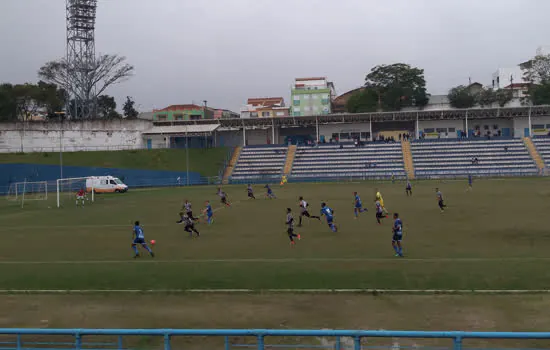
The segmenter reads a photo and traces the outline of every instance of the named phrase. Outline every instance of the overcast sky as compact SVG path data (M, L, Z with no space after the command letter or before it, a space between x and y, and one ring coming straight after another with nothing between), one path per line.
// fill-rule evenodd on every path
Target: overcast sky
M97 16L96 49L97 53L114 53L126 56L135 67L135 75L131 80L110 89L107 93L115 96L120 108L126 95L133 96L142 111L174 104L208 101L209 106L238 110L248 97L282 96L288 101L293 77L325 76L332 80L339 94L361 85L365 75L374 65L404 62L424 69L429 92L433 94L445 94L450 87L467 83L469 77L486 85L491 83L491 75L497 68L513 66L533 56L539 45L550 45L550 0L244 0L99 0ZM38 69L44 62L63 56L65 51L65 0L0 0L0 82L36 82Z

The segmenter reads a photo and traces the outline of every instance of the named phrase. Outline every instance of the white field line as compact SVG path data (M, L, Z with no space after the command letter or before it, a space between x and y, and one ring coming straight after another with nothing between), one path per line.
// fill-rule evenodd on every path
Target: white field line
M381 294L390 294L397 295L401 294L418 295L460 295L465 294L476 295L506 294L510 295L517 294L550 294L550 290L546 289L521 290L511 289L475 289L471 290L467 289L398 289L142 289L67 289L0 289L0 294L159 294L163 293L168 294L184 294L188 293L195 294L259 294L263 293L282 294L368 294L376 295Z
M466 262L518 262L541 261L550 261L550 257L528 257L524 258L238 258L216 259L192 259L170 260L161 260L146 258L137 261L133 259L117 260L66 260L34 261L0 260L0 265L58 265L69 264L73 265L114 264L186 264L209 263L265 263L269 264L274 263L282 264L289 263L312 263L365 262L397 262L424 263L451 262L455 263Z
M65 229L90 228L107 228L132 227L131 223L127 224L103 224L81 225L49 225L45 227L43 226L24 226L0 227L0 232L5 231L23 230L42 229L46 228ZM144 227L166 227L173 226L173 224L151 224L141 225ZM225 207L219 207L212 210L215 212L227 208ZM237 201L231 204L232 206L240 203L242 201ZM203 217L202 210L199 217Z

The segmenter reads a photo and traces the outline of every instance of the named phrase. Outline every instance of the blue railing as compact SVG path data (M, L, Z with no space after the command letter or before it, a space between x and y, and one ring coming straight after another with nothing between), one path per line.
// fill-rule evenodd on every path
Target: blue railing
M508 340L533 341L550 340L550 332L473 332L451 331L406 331L314 330L226 329L60 329L34 329L9 328L0 330L0 350L57 349L119 349L144 348L143 341L133 345L130 337L147 337L150 348L169 350L186 347L191 341L187 338L184 345L178 345L178 337L195 337L197 342L205 342L206 337L220 342L204 344L206 349L222 348L226 350L243 347L260 349L271 348L283 348L294 349L298 348L317 349L351 349L355 350L368 349L382 349L409 348L410 346L395 345L401 340L422 339L426 342L438 344L424 347L415 343L414 349L451 349L455 350L474 349L463 344L467 341L491 342L489 346L474 344L475 349L505 349L495 344ZM379 342L375 347L374 343L376 338L384 338L391 341L390 345ZM152 338L156 337L161 344L155 345ZM237 343L237 338L239 342L249 341L245 343ZM528 349L522 345L521 349Z

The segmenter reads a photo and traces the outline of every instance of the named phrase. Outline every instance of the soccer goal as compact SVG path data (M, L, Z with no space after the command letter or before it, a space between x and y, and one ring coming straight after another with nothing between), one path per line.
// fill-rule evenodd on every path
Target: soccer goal
M89 182L88 185L86 180L90 177L83 177L79 178L63 178L57 180L57 208L61 207L67 200L74 205L76 198L77 192L84 188L86 194L86 200L91 200L91 202L94 202L95 196L95 192L93 186L93 182Z
M18 182L10 184L7 197L8 201L20 202L23 208L25 201L48 200L48 185L47 181L29 182L24 182Z

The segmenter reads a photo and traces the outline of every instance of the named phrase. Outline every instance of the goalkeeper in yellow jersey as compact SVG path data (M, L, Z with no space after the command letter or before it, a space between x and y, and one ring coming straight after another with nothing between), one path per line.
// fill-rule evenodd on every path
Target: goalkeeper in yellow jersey
M388 213L388 212L384 205L384 201L380 191L377 189L376 188L375 201L375 202L379 202L385 216L387 217Z

